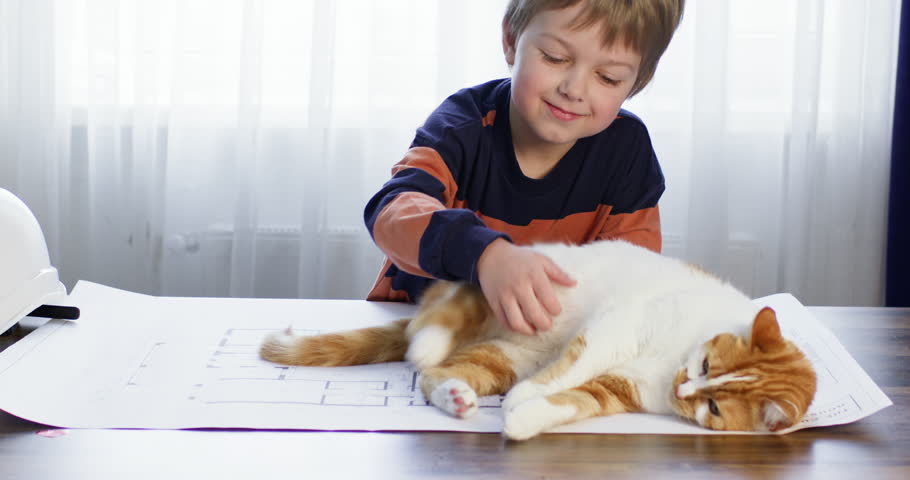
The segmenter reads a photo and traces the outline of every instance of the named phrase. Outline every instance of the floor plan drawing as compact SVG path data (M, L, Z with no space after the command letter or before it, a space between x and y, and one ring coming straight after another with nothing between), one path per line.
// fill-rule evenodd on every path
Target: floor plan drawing
M372 365L349 367L301 367L277 365L261 360L258 355L258 348L263 338L276 329L228 328L206 362L203 378L194 383L188 395L189 399L207 404L281 404L390 407L424 407L431 406L423 396L417 384L419 372L410 364L399 362L380 366ZM153 365L157 357L166 352L166 343L156 342L128 382L130 387L138 387L145 380L153 377ZM481 408L495 408L500 406L501 396L491 396L481 399ZM295 329L294 333L301 336L316 335L322 331L309 329Z
M458 419L428 404L419 388L419 372L406 362L340 367L289 367L266 362L257 355L262 340L270 333L291 327L296 334L308 335L366 327L391 322L414 313L414 305L348 300L189 298L147 296L81 281L70 296L80 307L83 316L76 322L53 320L5 350L0 358L0 408L20 417L45 424L73 428L229 428L331 430L400 430L500 432L502 428L501 396L481 397L479 411L470 419ZM765 298L786 321L786 331L803 346L819 371L819 391L807 417L798 428L846 423L861 418L890 404L889 400L832 335L792 296L784 295ZM596 433L668 433L705 434L710 432L668 415L622 414L558 427L557 431Z

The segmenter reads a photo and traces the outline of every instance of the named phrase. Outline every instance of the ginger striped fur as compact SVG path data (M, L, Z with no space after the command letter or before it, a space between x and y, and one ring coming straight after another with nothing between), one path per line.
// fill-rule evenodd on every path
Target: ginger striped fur
M479 396L503 394L504 435L513 440L525 440L558 425L587 418L625 412L672 413L711 430L785 432L802 418L815 396L816 375L805 355L781 334L774 310L756 305L741 292L706 271L622 241L603 241L583 246L548 244L529 246L552 259L577 280L576 287L556 287L562 310L549 330L529 336L511 332L497 321L477 286L437 280L424 294L415 316L378 327L306 337L280 332L268 336L259 350L263 359L281 364L307 366L339 366L407 360L420 369L420 388L426 398L446 413L464 419L477 412Z
M280 333L269 336L267 341L261 345L260 354L262 358L280 364L300 366L344 366L391 362L404 360L408 345L404 332L409 320L402 319L388 325L338 333L333 333L312 337L296 337L290 329Z

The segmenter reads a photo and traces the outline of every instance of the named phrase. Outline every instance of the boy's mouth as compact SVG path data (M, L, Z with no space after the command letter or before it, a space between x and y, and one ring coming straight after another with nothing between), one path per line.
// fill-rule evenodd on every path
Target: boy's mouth
M567 121L572 121L583 116L572 112L564 110L550 103L545 101L545 103L553 116L560 120Z

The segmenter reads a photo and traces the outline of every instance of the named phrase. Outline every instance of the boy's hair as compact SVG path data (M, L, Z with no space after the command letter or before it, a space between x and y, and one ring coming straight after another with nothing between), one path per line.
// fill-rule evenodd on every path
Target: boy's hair
M544 11L566 8L581 2L585 3L583 10L572 22L571 28L581 29L600 24L604 35L603 46L609 46L618 40L624 41L626 47L636 51L642 56L638 75L629 96L633 96L639 92L651 81L660 58L666 49L676 29L681 21L685 0L510 0L502 23L515 42L536 14Z

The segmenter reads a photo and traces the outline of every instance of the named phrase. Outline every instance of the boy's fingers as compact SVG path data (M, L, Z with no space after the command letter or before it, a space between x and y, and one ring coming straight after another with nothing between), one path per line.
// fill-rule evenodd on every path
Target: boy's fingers
M493 309L496 319L504 325L508 326L508 319L500 303L497 302Z
M535 295L541 304L551 316L555 316L561 313L561 306L548 280L547 280L542 284L535 288Z
M523 313L524 320L532 326L536 331L540 331L549 329L552 323L549 316L544 310L537 297L535 291L531 290L526 297L522 298L520 306Z
M526 322L518 304L514 300L506 303L503 308L506 318L506 325L513 331L527 335L532 335L534 332L531 326Z
M575 285L576 283L575 279L574 279L551 260L544 264L544 270L551 281L558 284L569 287Z

